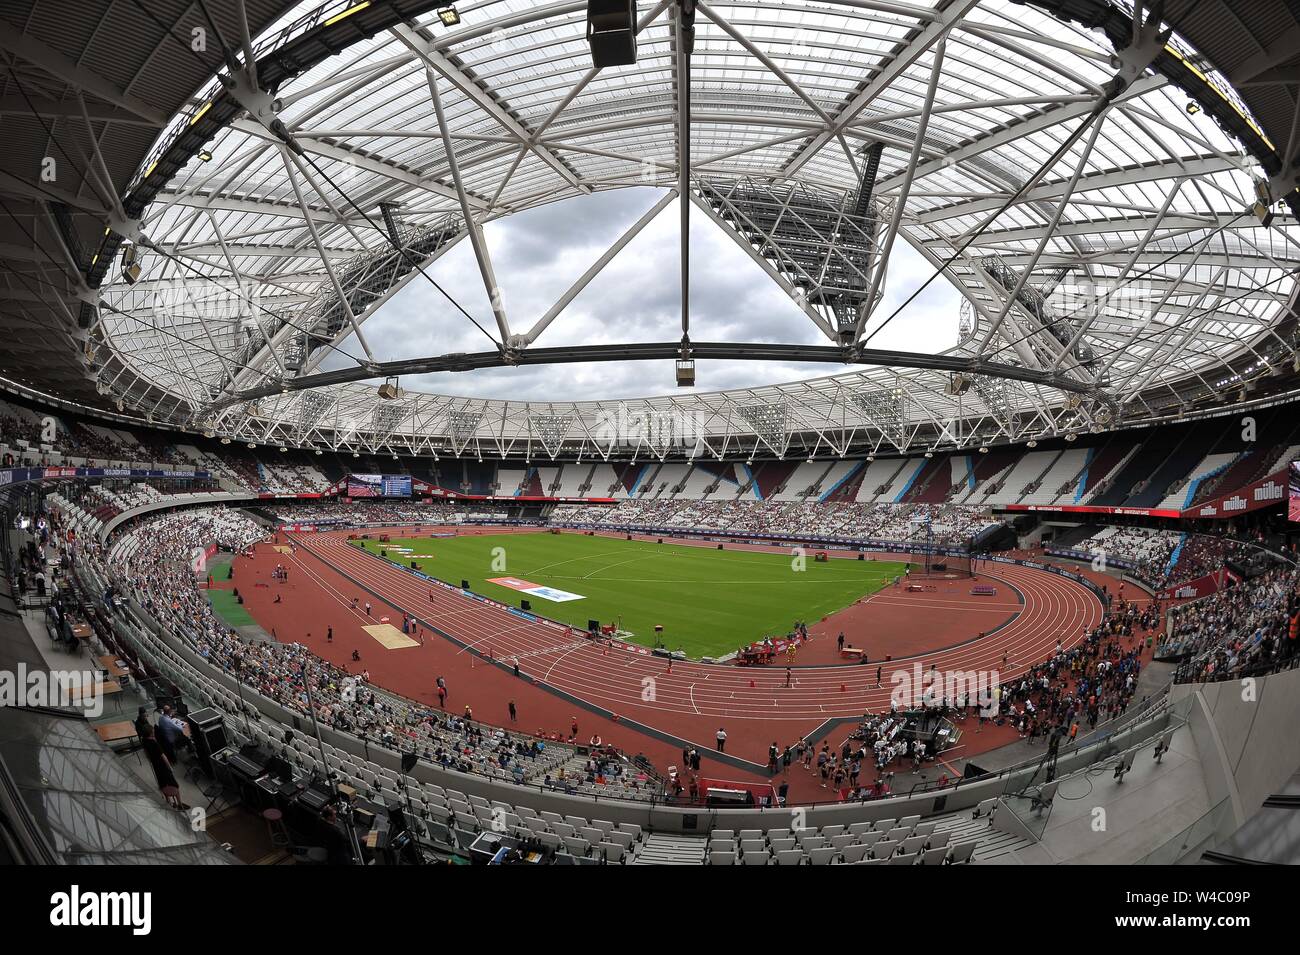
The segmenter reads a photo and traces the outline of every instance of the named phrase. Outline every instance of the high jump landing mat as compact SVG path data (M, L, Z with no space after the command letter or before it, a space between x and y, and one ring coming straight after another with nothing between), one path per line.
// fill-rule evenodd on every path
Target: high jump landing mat
M419 642L404 634L391 624L377 624L363 627L363 630L379 642L384 648L390 650L418 646Z

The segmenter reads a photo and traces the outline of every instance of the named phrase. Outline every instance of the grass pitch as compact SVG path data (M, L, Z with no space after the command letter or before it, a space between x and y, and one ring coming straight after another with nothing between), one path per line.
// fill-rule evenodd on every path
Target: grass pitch
M360 542L370 551L408 568L413 560L421 571L455 585L466 579L473 591L512 606L528 598L535 613L584 628L590 618L632 632L634 642L654 647L656 624L664 627L662 642L672 650L682 649L691 657L720 656L760 638L788 633L795 621L812 622L882 588L905 571L905 563L839 560L817 563L809 550L799 570L792 554L777 554L593 537L575 533L530 533ZM507 577L582 597L557 602L489 581Z

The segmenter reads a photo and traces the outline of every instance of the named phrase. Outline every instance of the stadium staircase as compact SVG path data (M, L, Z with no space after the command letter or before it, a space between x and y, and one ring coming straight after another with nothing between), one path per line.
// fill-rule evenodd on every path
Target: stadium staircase
M948 475L951 471L950 458L943 454L927 460L921 471L899 502L904 504L919 503L937 504L942 502L950 495L952 488Z
M1157 432L1148 436L1125 466L1120 469L1109 482L1108 487L1089 502L1094 505L1117 506L1126 504L1136 485L1149 479L1170 456L1181 442L1181 435L1168 432Z
M1127 503L1137 507L1155 507L1165 498L1173 484L1187 475L1205 457L1214 442L1205 440L1209 437L1202 429L1192 429L1184 434L1181 441L1171 448L1163 461L1153 471L1141 490L1133 495Z
M708 841L704 838L662 833L650 833L632 861L631 865L704 865Z

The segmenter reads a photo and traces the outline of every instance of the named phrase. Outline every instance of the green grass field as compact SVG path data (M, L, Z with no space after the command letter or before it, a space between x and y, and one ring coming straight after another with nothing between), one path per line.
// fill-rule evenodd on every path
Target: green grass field
M218 617L229 626L234 628L252 625L256 622L249 614L243 605L239 604L235 598L232 590L218 590L214 589L207 592L211 604Z
M817 564L809 551L801 571L794 570L793 556L563 534L532 533L364 542L366 549L407 567L413 559L422 572L454 584L467 579L473 591L518 608L520 599L529 599L535 612L582 628L593 618L631 632L636 643L655 645L654 625L664 626L663 643L671 649L683 649L691 657L720 656L762 637L787 634L795 621L812 622L880 589L904 570L904 563L835 560ZM578 595L583 599L555 602L488 581L506 576Z

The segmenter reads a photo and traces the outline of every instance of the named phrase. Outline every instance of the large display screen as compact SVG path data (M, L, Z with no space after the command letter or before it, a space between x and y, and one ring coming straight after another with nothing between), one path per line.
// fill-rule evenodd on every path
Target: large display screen
M348 476L347 493L349 497L375 498L382 497L412 497L412 478L408 475L352 474Z
M1289 471L1289 483L1288 516L1290 521L1300 523L1300 461L1291 461Z

